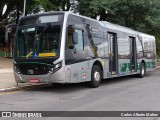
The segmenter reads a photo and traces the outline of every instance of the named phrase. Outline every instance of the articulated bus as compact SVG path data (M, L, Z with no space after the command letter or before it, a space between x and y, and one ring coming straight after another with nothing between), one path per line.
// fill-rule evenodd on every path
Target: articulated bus
M17 30L14 46L14 71L15 81L18 83L28 82L35 83L71 83L88 82L91 87L98 87L101 82L101 79L105 79L110 78L136 74L140 77L144 77L145 73L148 71L152 71L156 66L156 52L155 37L144 33L138 32L129 28L114 24L104 21L99 21L83 16L69 12L47 12L24 17L20 20L18 25Z

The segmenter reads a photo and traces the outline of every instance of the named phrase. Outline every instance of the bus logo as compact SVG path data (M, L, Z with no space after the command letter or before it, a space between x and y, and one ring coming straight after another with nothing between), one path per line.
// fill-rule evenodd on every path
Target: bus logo
M28 74L34 74L34 71L32 70L28 70Z

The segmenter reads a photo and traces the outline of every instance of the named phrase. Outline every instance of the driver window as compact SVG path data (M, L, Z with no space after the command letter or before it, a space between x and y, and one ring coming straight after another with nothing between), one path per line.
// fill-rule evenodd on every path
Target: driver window
M83 50L84 49L83 40L83 31L79 29L75 29L74 32L77 32L78 34L78 43L74 45L73 43L73 29L68 29L67 34L66 47L66 48L71 49L73 49L73 45L77 50Z
M73 38L73 33L70 29L69 31L68 29L67 36L66 46L69 50L70 46L73 46L73 42L72 44Z

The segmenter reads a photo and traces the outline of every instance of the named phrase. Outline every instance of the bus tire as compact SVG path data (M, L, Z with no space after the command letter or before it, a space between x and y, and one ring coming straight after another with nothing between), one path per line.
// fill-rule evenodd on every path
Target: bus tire
M96 65L95 64L92 68L91 75L91 80L89 84L90 84L90 87L95 88L99 87L99 86L101 82L102 75L100 67Z
M145 73L146 69L145 71L145 65L143 61L141 64L141 67L139 77L142 78L144 77Z

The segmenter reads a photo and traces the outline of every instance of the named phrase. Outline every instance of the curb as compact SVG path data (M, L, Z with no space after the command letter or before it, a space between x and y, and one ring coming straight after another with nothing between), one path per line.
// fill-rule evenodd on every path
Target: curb
M45 84L41 83L43 84L32 85L28 85L18 86L5 88L0 89L0 93L3 92L17 91L23 89L23 88L28 89L34 87L39 87L50 86L52 84Z
M5 92L15 90L20 89L17 87L12 87L8 88L4 88L0 89L0 92Z

